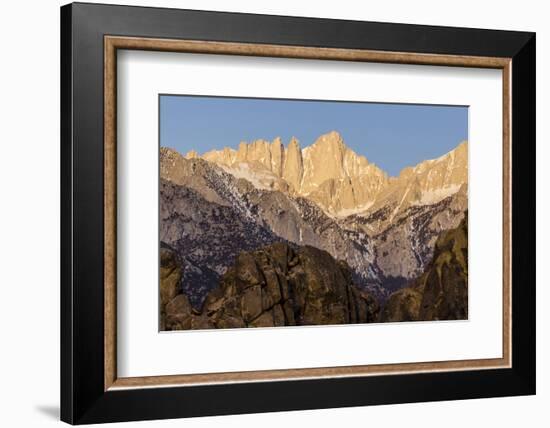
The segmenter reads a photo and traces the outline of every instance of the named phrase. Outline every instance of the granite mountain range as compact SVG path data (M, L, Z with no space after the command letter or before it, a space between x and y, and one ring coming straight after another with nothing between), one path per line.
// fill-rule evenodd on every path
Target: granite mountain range
M325 252L335 260L345 262L351 279L343 280L339 290L347 290L348 282L371 297L360 297L367 302L372 297L383 307L390 296L424 274L431 263L438 238L444 233L458 227L466 216L468 205L468 144L463 141L445 155L403 169L397 177L391 177L380 168L349 148L340 134L334 131L319 137L313 144L303 148L295 137L285 146L281 139L241 142L237 149L227 147L202 154L193 151L183 154L162 146L160 150L160 237L162 249L172 252L179 274L176 294L184 295L196 317L204 316L205 301L223 285L242 253L256 254L261 249L284 244L287 252L293 252L307 264L311 258L323 258L318 253L302 249L311 247ZM280 320L286 309L282 307L267 318ZM295 307L294 322L304 308ZM374 311L361 319L374 320ZM284 272L296 272L290 266ZM347 314L346 319L360 319ZM232 323L236 315L231 311Z

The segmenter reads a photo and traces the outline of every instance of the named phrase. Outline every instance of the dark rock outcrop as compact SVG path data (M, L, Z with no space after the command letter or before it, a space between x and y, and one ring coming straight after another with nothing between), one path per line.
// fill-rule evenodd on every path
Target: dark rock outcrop
M167 330L181 329L260 327L362 323L374 322L378 319L379 309L377 301L368 293L359 289L353 284L351 270L345 262L337 261L328 253L313 247L293 247L286 243L279 242L252 252L243 252L238 255L234 265L222 276L220 286L213 290L207 295L201 312L194 311L183 294L178 295L165 306L166 320L165 326Z
M161 244L160 253L160 300L163 307L178 294L180 287L180 283L182 275L180 264L174 251L168 246Z
M181 296L181 284L182 272L181 265L174 250L165 244L161 243L160 254L159 285L159 295L161 312L160 313L160 330L172 329L167 326L167 310L172 314L174 309L173 301L176 300L177 296ZM183 316L182 310L178 310ZM170 320L170 327L172 324L172 320Z
M281 239L264 226L255 222L234 206L222 205L208 201L195 190L160 179L160 241L171 247L178 254L181 264L182 286L194 308L200 308L207 293L219 284L220 277L230 265L234 263L235 257L240 251L250 251Z
M381 314L381 321L392 322L402 321L459 320L468 318L468 233L467 212L458 227L441 234L436 243L432 261L423 274L408 287L393 293L388 300Z
M188 295L183 292L182 282L186 279L182 273L181 263L178 259L176 252L170 247L163 243L161 246L160 269L160 306L161 310L160 327L161 330L172 330L195 329L212 328L213 324L206 316L202 316L200 312L193 308L190 302Z

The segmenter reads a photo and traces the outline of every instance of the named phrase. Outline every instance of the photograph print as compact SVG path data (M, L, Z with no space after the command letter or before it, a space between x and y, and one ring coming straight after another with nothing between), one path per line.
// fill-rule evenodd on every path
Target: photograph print
M159 95L159 322L161 331L458 320L468 320L468 106L458 106L178 95Z

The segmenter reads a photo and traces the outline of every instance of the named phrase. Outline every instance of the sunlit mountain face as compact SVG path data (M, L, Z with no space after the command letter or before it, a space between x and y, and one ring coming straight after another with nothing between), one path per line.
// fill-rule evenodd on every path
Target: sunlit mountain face
M298 139L243 142L236 148L223 147L200 154L194 151L183 154L163 146L160 151L160 215L162 320L164 329L215 328L324 324L430 319L464 319L467 305L467 258L457 256L467 244L468 144L457 141L456 148L436 159L430 159L403 169L398 176L392 176L349 148L340 134L334 131L320 136L313 144L302 148ZM437 261L438 275L453 262L453 296L460 296L460 302L448 302L446 312L434 307L447 297L439 288L427 297L418 279L427 276Z

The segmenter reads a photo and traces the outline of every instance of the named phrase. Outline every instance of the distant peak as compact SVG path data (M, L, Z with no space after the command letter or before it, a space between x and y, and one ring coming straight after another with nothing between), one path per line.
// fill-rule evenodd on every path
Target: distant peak
M466 157L467 161L468 144L467 140L463 141L454 148L448 152L438 158L426 162L440 161L444 161L450 159L448 158L462 157Z
M299 149L300 148L300 144L298 139L297 138L293 136L293 138L292 136L289 143L289 147L291 147L291 146Z
M177 159L182 157L182 155L176 150L172 148L166 147L161 147L160 150L160 157L161 161L171 159Z
M164 146L163 145L160 149L160 152L166 154L171 153L175 153L179 154L180 153L176 150L172 148Z
M339 139L343 139L342 138L341 134L337 131L335 130L333 130L325 134L322 135L325 136L329 138Z
M317 142L321 141L325 142L343 142L343 139L341 135L338 131L333 130L329 132L321 135L316 141Z
M273 145L277 145L278 146L282 145L282 141L281 137L278 136L274 138L271 144Z
M187 159L192 159L199 158L199 155L197 151L195 150L191 150L184 156L186 160Z
M461 153L465 153L467 156L468 148L468 142L467 140L463 140L454 150L455 152L460 154Z
M305 149L320 149L322 150L329 147L342 152L349 148L345 144L343 139L340 133L333 130L318 137L313 144Z

